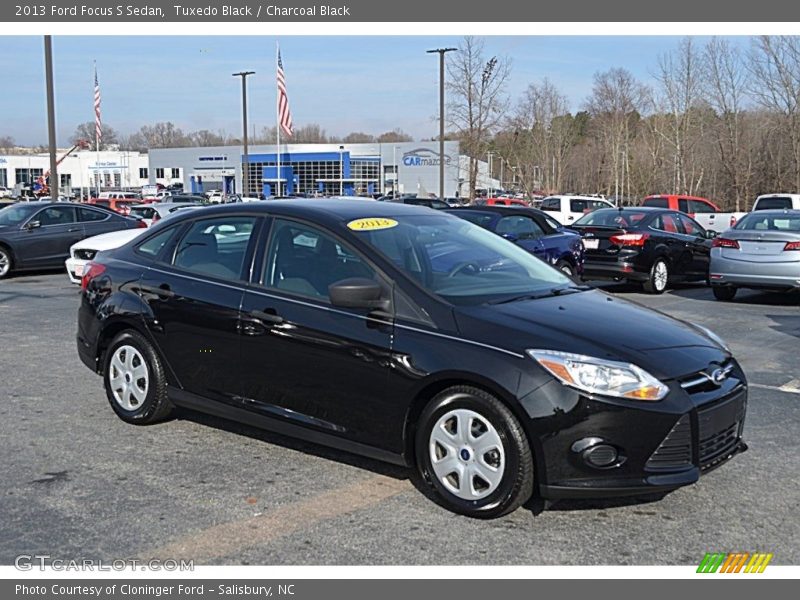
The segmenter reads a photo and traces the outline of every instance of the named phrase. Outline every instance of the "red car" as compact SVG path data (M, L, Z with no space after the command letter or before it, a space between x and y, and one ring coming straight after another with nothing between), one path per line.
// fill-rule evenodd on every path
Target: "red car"
M520 206L529 207L528 203L520 199L500 197L492 197L488 198L477 198L473 204L483 206Z
M694 218L696 213L714 213L721 212L720 208L708 199L704 198L685 195L652 195L645 198L642 203L642 206L657 208L664 208L679 211L688 214Z
M117 199L95 198L91 198L86 202L89 204L105 207L110 209L118 213L126 216L130 214L130 209L131 205L140 202L128 199Z

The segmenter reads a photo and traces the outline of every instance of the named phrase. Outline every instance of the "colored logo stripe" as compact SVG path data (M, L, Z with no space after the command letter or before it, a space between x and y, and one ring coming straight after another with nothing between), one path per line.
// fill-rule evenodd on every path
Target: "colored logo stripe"
M696 571L698 573L737 573L741 572L748 573L763 573L769 563L773 557L773 553L706 553Z

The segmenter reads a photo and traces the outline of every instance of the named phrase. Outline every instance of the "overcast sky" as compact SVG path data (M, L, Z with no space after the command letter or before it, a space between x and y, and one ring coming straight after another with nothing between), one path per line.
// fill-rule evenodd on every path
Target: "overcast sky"
M102 94L103 121L123 133L132 133L142 125L169 120L186 131L205 129L239 134L241 127L240 81L230 75L241 70L257 71L249 80L249 118L257 130L275 123L275 42L280 42L294 124L319 123L329 134L341 136L353 131L377 134L399 127L417 139L435 136L438 105L438 60L425 49L458 45L460 37L325 36L291 37L222 36L126 37L56 36L53 41L59 145L63 145L78 123L92 120L93 63L96 59ZM572 110L580 110L591 90L593 74L614 67L624 67L649 84L660 55L678 46L679 36L485 37L487 54L509 56L513 63L509 92L514 99L532 82L548 76L570 99ZM0 70L3 76L1 135L12 135L18 144L46 144L46 112L42 37L1 36L0 41ZM728 38L746 47L748 38Z

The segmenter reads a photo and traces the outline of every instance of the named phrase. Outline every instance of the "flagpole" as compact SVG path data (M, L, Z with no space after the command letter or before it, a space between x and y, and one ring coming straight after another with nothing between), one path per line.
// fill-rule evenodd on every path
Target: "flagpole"
M276 46L275 69L276 75L276 137L277 141L276 146L277 166L276 179L276 191L275 196L280 196L280 178L281 164L280 131L281 127L280 122L279 94L277 78L279 55L279 44L276 40Z
M95 177L96 198L100 198L100 174L99 167L100 163L99 158L99 137L97 128L95 125L96 156ZM97 81L97 77L96 60L94 62L94 74L95 82Z

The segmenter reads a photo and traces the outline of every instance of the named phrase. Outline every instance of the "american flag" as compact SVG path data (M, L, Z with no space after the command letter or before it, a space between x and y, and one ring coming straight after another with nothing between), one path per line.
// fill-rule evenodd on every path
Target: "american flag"
M286 88L286 83L281 56L280 51L278 51L277 74L278 102L278 111L279 125L288 138L293 135L292 124L292 120Z
M99 84L96 67L95 67L94 90L94 101L95 123L95 127L96 141L99 149L99 144L102 137L101 110L101 97Z

